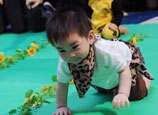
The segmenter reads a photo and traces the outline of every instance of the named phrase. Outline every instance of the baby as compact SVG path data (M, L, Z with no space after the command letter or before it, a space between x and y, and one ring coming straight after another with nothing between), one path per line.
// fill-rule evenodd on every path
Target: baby
M84 97L90 86L92 86L100 92L108 92L113 93L114 97L113 96L112 104L113 108L119 109L121 104L123 109L126 103L129 107L129 100L139 100L144 98L148 94L148 90L150 86L150 82L153 78L147 71L147 70L143 64L144 62L143 58L138 47L132 44L119 40L112 39L111 41L103 39L98 35L96 35L92 29L90 20L85 13L78 9L66 8L68 9L57 10L51 17L48 21L46 27L48 40L50 41L57 50L60 56L57 73L57 81L56 95L57 111L52 115L71 115L71 110L67 106L68 87L70 79L73 79L79 96L80 98ZM144 75L146 77L141 77Z

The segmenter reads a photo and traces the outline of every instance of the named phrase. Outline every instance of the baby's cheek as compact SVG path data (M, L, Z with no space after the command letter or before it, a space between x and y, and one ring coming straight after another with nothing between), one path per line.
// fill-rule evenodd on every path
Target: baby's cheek
M82 50L81 54L83 58L84 56L84 58L88 55L88 51L86 50Z
M60 53L60 57L65 61L66 60L66 56L61 54Z

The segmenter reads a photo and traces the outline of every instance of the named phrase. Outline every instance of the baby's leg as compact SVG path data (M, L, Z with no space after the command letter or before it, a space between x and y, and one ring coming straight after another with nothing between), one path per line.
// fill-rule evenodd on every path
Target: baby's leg
M145 84L148 90L149 90L151 82L151 80L150 80L145 77L143 77L143 78L145 82Z
M134 101L142 99L148 95L148 90L150 86L150 81L148 81L148 79L144 77L142 77L142 76L138 71L137 75L136 82L135 86L132 86L131 88L129 100L132 101Z
M128 32L128 28L120 26L119 27L120 34L127 34Z

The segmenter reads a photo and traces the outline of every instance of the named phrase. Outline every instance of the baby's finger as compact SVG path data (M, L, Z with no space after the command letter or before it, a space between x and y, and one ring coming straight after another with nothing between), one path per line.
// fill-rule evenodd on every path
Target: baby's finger
M40 0L40 3L43 3L43 0Z
M117 99L117 110L119 110L121 102L121 100Z
M71 111L72 110L68 109L68 114L71 115Z
M117 104L117 101L115 100L113 100L112 104L114 110Z
M113 30L116 31L117 31L117 28L113 27Z
M114 31L118 30L116 29L118 28L114 25L112 23L109 27L109 29L110 29Z
M68 113L69 112L65 111L64 110L63 115L68 115Z
M0 0L0 4L3 5L3 0Z
M26 7L29 9L31 9L31 7L30 3L34 1L32 0L26 0Z
M57 114L55 115L65 115L63 111L61 111Z
M39 4L39 2L35 2L31 7L32 8L34 8L38 6Z
M125 101L122 101L121 106L122 110L123 109L125 105Z
M56 115L56 112L52 114L52 115Z
M127 107L131 106L130 105L130 103L128 99L126 101Z

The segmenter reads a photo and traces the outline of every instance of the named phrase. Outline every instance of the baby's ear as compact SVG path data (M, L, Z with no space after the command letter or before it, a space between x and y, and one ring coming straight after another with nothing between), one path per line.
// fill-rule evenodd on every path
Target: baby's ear
M88 39L90 44L93 44L95 37L94 31L92 30L90 30L88 35Z

